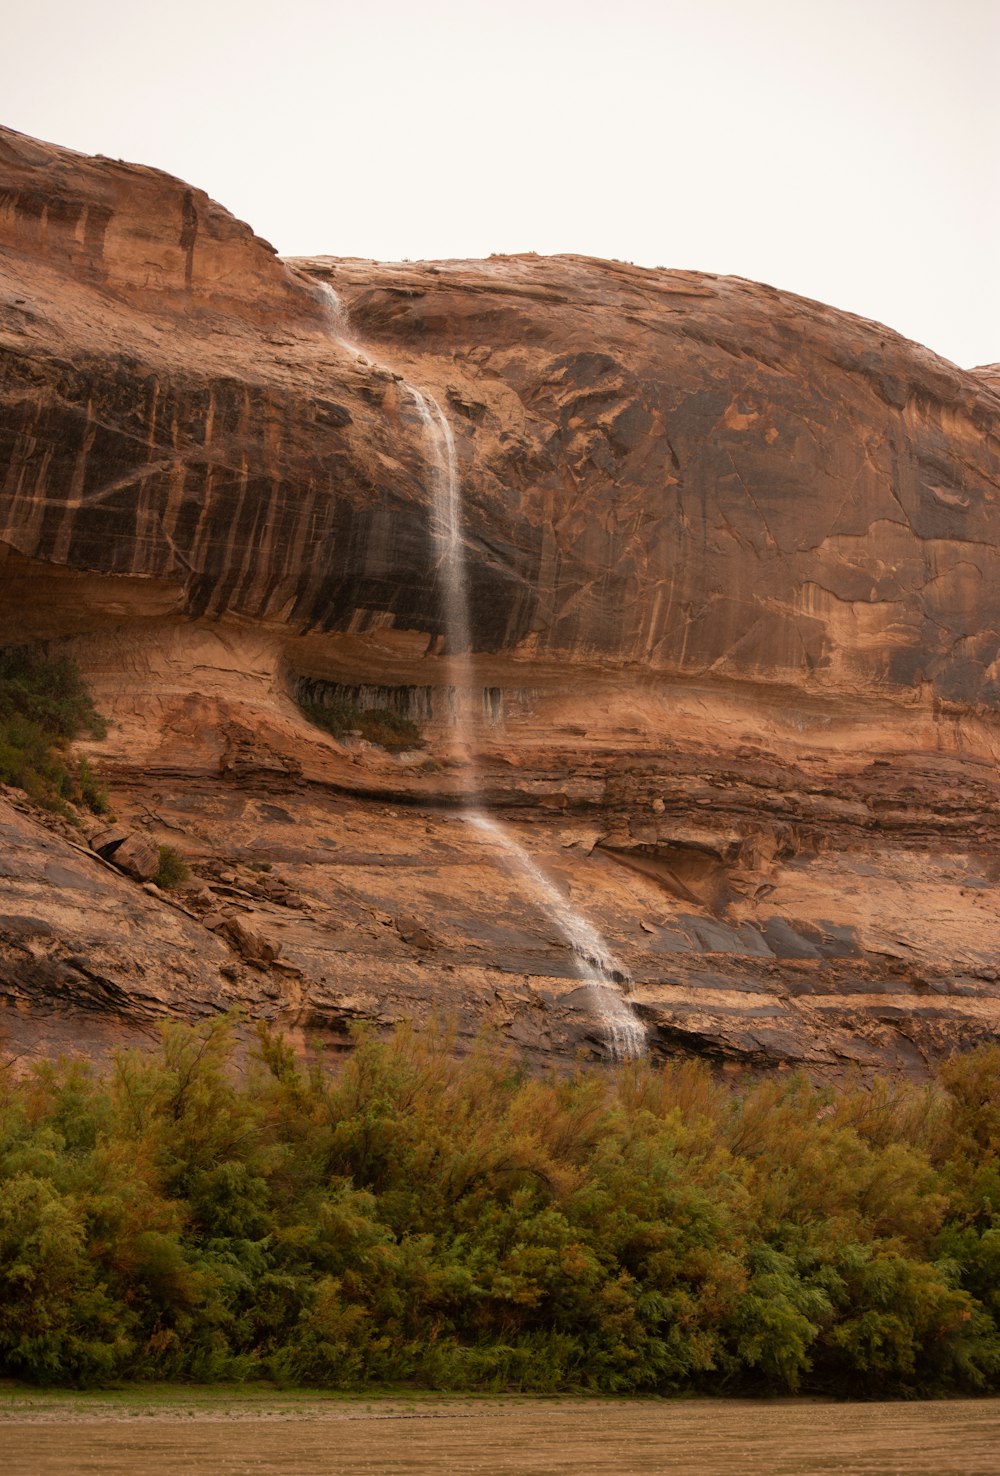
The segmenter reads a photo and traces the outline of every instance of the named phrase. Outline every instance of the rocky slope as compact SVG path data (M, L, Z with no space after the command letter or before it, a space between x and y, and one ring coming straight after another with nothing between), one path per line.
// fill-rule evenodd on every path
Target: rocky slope
M874 324L751 282L565 257L388 265L326 258L287 263L202 194L156 171L88 158L0 131L0 645L39 639L76 655L113 727L90 751L105 768L122 828L177 845L194 863L193 885L172 899L152 894L7 797L0 805L4 833L0 970L7 1033L27 1047L61 1038L98 1044L147 1027L163 1011L194 1015L239 1001L291 1028L341 1038L348 1021L451 1012L463 1035L490 1022L530 1054L603 1049L603 1037L568 950L528 884L455 807L476 785L627 965L653 1053L693 1051L734 1063L804 1063L817 1074L884 1066L915 1071L944 1050L998 1031L997 758L1000 655L1000 396L993 370L963 371ZM452 684L432 542L429 449L408 383L434 395L450 419L461 472L473 621L474 765L454 745ZM351 736L336 742L305 721L293 698L299 691L395 706L420 720L426 746L394 756ZM324 282L348 309L349 329L331 310Z

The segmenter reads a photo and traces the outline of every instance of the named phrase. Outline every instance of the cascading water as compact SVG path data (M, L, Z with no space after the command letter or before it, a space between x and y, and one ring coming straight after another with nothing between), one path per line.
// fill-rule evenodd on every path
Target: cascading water
M469 760L468 738L469 716L465 708L472 690L471 642L456 450L451 426L434 397L406 384L407 389L417 409L431 454L429 459L432 467L432 539L436 550L440 575L445 631L445 654L454 694L455 725L460 753Z
M359 348L349 337L349 325L346 310L339 296L332 287L325 283L316 283L317 291L326 310L330 332L335 341L350 352L360 356Z
M441 577L447 657L456 694L455 710L460 749L469 756L468 725L469 698L473 688L468 594L462 526L460 488L454 439L446 417L432 395L408 387L419 413L431 453L433 506L432 529ZM573 951L577 973L590 988L593 1004L602 1022L612 1055L629 1059L644 1052L645 1033L619 989L629 978L594 927L581 916L511 833L475 803L466 803L463 813L466 822L498 844L510 864L530 881L534 892Z
M572 949L577 973L588 986L595 1012L601 1022L611 1055L618 1060L632 1059L645 1052L645 1031L619 990L628 983L628 976L609 950L603 938L558 890L552 881L507 829L480 808L470 808L463 812L466 822L495 841L516 868L532 882L535 894L542 900L548 914Z
M445 631L445 654L453 691L457 748L471 765L469 734L473 678L467 577L462 521L461 493L454 437L448 419L433 396L401 380L415 407L424 431L432 474L432 536L438 559ZM635 1058L645 1051L645 1031L621 991L629 982L627 972L613 956L600 934L572 905L514 836L475 801L465 798L461 814L468 825L497 845L509 866L527 878L535 895L570 947L578 976L587 985L594 1009L601 1022L610 1054L620 1060ZM342 346L358 354L357 345L350 339L346 312L335 292L323 283L321 290L329 311L333 335Z

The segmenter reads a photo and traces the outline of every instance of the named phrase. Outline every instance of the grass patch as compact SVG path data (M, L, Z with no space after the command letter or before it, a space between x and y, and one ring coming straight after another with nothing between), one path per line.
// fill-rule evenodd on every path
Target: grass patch
M209 1383L124 1381L91 1389L41 1386L21 1380L0 1378L0 1416L13 1414L18 1411L64 1413L70 1418L77 1414L136 1410L146 1415L162 1410L238 1412L248 1407L260 1406L269 1411L296 1405L316 1406L319 1402L367 1406L482 1402L496 1397L491 1393L475 1390L433 1390L392 1383L365 1385L362 1390L281 1384L265 1379ZM527 1403L538 1397L530 1394L521 1396ZM546 1400L560 1396L545 1395Z
M327 705L304 699L299 706L309 720L339 740L356 731L369 742L392 753L423 747L423 740L418 726L410 719L384 708L366 709L342 701Z
M98 739L106 734L106 724L97 711L75 663L66 657L49 659L36 648L25 646L0 650L0 780L23 790L28 796L46 808L74 819L71 806L83 805L100 815L108 811L107 793L84 758L73 767L65 754L70 741L84 732Z
M183 857L174 847L163 843L159 847L159 865L153 881L162 889L171 889L183 885L190 877L190 869Z

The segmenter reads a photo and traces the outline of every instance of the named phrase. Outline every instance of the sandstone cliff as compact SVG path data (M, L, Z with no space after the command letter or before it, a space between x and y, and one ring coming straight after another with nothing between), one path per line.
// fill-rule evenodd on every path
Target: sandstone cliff
M26 1039L142 1029L162 1010L193 1014L237 1002L307 1031L446 1009L466 1033L491 1020L529 1053L603 1047L572 960L531 890L454 810L473 773L453 746L451 682L430 530L428 450L407 382L437 396L457 439L472 597L476 765L489 800L627 964L653 1052L702 1051L724 1061L917 1069L941 1051L998 1030L997 749L1000 690L1000 401L995 370L963 371L877 325L751 282L565 257L388 265L331 258L286 262L202 194L155 171L89 158L0 132L0 645L36 639L71 648L113 724L107 741L87 746L110 778L119 818L191 856L196 883L173 901L143 892L25 812L0 801L5 840L0 965L9 1032ZM396 755L310 727L292 698L301 689L398 707L422 722L427 747ZM347 308L349 333L331 315L324 282Z

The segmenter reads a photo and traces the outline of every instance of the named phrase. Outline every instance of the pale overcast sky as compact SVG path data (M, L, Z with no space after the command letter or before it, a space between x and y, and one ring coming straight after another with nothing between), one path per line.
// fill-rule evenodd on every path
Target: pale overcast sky
M204 188L287 254L355 255L382 259L483 256L493 252L572 252L756 278L880 320L965 366L1000 359L1000 292L995 271L1000 208L1000 0L481 0L365 3L361 0L175 0L156 6L137 0L30 0L4 16L1 122L56 143L158 166Z

